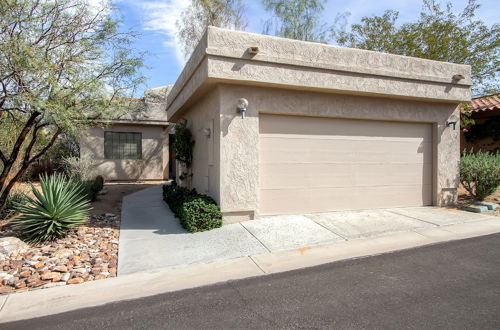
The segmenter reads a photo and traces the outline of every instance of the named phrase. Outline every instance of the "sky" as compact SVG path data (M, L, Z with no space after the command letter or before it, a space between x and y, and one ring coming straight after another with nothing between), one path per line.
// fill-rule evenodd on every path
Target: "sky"
M191 0L116 0L112 3L120 12L123 23L122 29L132 29L141 35L132 47L148 53L144 59L147 67L142 70L147 79L146 84L138 89L135 96L141 97L145 89L174 84L184 66L186 60L183 56L182 49L178 40L176 22L179 18L182 11L189 4ZM413 21L418 18L422 4L422 0L327 0L323 14L324 23L332 22L337 13L350 12L347 25L358 22L365 16L381 15L385 10L390 9L400 11L399 23ZM264 22L270 18L270 14L265 11L260 0L244 0L245 8L245 17L248 23L246 31L258 33L262 33ZM500 0L479 0L481 7L478 11L478 18L488 23L498 22L498 12L500 12ZM455 11L460 11L465 7L467 0L451 0Z

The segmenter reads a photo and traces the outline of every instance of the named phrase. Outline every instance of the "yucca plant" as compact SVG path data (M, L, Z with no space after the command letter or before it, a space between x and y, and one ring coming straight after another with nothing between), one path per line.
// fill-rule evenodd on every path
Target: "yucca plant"
M26 240L33 243L37 243L52 240L65 235L68 230L76 227L86 222L91 207L82 184L72 179L68 179L62 174L54 174L50 176L46 175L40 175L40 182L41 192L31 185L34 198L28 197L25 204L17 203L16 208L21 215L16 218L12 221L13 227L20 232L21 236Z

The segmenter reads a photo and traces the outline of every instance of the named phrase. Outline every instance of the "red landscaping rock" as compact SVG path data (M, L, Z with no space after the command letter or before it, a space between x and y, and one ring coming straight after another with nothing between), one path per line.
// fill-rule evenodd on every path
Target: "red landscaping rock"
M81 278L74 278L69 280L68 279L67 284L79 284L84 282L85 281Z
M49 288L62 285L82 283L86 281L97 280L116 276L119 230L119 217L114 216L109 219L103 216L92 216L87 225L68 232L67 236L54 241L32 246L19 243L17 239L3 241L16 242L20 248L6 257L0 258L0 294L19 292L41 288Z

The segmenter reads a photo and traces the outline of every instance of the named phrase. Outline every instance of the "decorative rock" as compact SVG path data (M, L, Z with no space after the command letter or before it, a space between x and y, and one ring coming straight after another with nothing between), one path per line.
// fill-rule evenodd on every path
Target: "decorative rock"
M73 278L69 280L65 283L70 284L79 284L84 282L84 279L82 278Z
M44 265L45 267L45 262L39 262L33 265L36 269L39 269L43 267Z
M68 271L68 268L66 266L60 265L61 266L57 266L53 268L53 271L57 272L61 272L64 273Z
M0 293L19 292L64 285L70 281L74 284L116 276L119 229L120 217L113 214L104 214L99 216L92 216L89 221L89 225L80 227L69 231L66 236L57 240L31 247L13 237L1 240L10 242L11 240L20 242L21 249L0 255ZM6 230L0 236L5 236L10 231ZM3 243L2 247L12 244Z
M67 272L69 273L65 273L61 278L61 281L67 282L70 278L71 277L71 273Z
M19 274L20 278L27 278L31 276L31 271L27 270L25 271L23 271Z
M39 277L43 280L52 280L56 278L60 278L60 274L55 272L47 272L49 273L45 273Z
M74 269L75 274L76 273L83 274L87 273L87 269L85 268L76 268L78 269Z
M54 252L53 256L57 258L68 258L72 256L73 255L73 251L69 249L63 248L64 249L60 249Z
M0 285L0 294L5 294L10 293L15 290L12 287L8 286Z
M0 254L7 256L11 255L11 254L15 253L17 254L22 253L28 250L28 245L19 239L15 237L2 237L4 238L0 238Z

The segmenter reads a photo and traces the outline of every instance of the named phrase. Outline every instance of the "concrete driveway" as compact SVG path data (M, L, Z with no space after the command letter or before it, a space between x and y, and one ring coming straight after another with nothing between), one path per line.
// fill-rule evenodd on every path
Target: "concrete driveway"
M126 196L123 201L119 251L118 274L126 274L188 264L235 258L252 255L260 255L277 251L306 248L312 246L359 239L363 239L382 236L399 232L417 232L441 226L466 222L483 220L491 217L456 210L431 207L422 207L336 212L279 216L266 216L255 220L232 224L207 232L191 234L183 229L168 207L162 200L161 186L156 186Z

